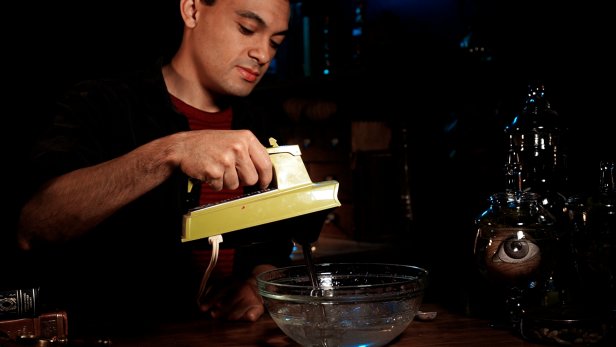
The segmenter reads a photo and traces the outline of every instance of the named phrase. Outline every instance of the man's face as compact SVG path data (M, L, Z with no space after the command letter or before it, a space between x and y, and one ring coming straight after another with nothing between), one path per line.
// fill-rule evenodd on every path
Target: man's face
M264 75L276 53L278 47L283 41L288 28L290 9L289 0L217 0L213 6L207 6L196 0L197 5L196 25L193 29L190 39L194 61L202 87L212 92L224 95L246 96L251 92Z

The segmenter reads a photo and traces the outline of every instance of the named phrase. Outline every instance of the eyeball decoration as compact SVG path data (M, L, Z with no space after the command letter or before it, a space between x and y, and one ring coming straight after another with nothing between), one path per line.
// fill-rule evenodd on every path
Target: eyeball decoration
M532 237L522 229L518 228L504 228L496 231L488 244L485 255L485 261L488 272L492 275L511 281L529 276L538 269L541 261L541 250L539 246Z

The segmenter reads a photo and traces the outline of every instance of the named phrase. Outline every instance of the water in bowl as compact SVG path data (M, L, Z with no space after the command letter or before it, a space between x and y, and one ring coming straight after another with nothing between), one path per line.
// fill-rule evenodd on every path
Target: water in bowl
M303 346L317 347L332 347L383 346L390 342L393 336L399 335L413 319L414 315L418 308L416 302L398 301L393 301L385 305L381 303L355 303L323 304L317 301L314 305L294 307L289 306L286 312L279 312L271 316L288 336L294 336L295 340ZM310 296L317 297L326 296L325 291L334 285L327 276L318 277L310 244L301 244L310 282L313 288ZM354 306L350 311L348 305ZM319 344L313 343L320 340Z
M358 304L354 309L355 314L348 316L349 310L343 306L332 305L328 306L318 304L311 308L303 307L309 311L313 308L313 312L304 312L304 316L291 312L287 315L283 313L278 313L272 317L288 336L293 336L296 341L303 346L315 346L327 347L336 346L345 347L368 346L383 346L392 341L392 336L397 336L403 332L412 320L413 315L408 313L411 309L406 310L393 307L391 311L378 313L380 304ZM392 310L399 313L395 315L391 315ZM400 302L392 305L406 305ZM321 341L315 345L314 341ZM322 318L324 313L326 319Z

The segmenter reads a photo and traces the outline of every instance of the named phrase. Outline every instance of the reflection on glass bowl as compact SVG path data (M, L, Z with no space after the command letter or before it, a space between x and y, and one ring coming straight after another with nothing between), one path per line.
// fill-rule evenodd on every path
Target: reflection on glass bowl
M319 285L316 289L312 286L308 267L303 265L281 268L262 273L257 278L259 292L270 315L282 331L289 337L303 346L384 346L403 332L413 320L422 302L426 285L428 272L424 269L413 266L405 265L370 263L324 263L315 265L315 272Z

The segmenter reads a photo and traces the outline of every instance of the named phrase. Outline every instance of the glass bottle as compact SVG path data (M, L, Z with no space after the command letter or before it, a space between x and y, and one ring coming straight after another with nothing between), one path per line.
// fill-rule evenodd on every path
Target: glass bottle
M505 183L505 191L510 192L523 191L524 182L523 181L523 172L522 165L519 154L516 150L515 146L510 142L509 148L507 154L506 162L504 167Z
M494 323L516 329L524 309L528 307L551 305L558 300L558 283L554 283L554 271L557 261L557 237L554 217L539 201L539 195L533 192L512 191L495 193L489 197L489 207L475 219L476 232L474 247L474 254L478 268L490 290L490 295L495 309L493 313Z
M565 192L567 188L567 158L564 137L565 130L559 115L552 107L546 96L544 83L538 82L529 84L528 93L522 110L505 129L509 147L508 150L517 154L522 171L522 178L520 190L528 190L539 194L541 204L545 207L556 217L559 224L559 230L564 228L565 218L563 211L566 200Z
M559 237L557 249L562 253L556 255L557 265L545 279L544 292L549 292L549 287L553 282L555 290L551 291L555 300L539 306L525 308L520 323L520 334L526 339L554 344L587 346L603 342L606 336L614 336L614 325L616 314L614 280L616 266L614 229L616 214L614 187L614 161L605 161L600 164L599 191L589 195L585 194L569 197L565 209L569 222L569 232Z
M584 279L587 289L587 295L596 305L609 306L616 318L616 184L616 162L612 160L605 160L600 162L599 175L599 190L589 198L585 240L586 248L580 252L585 256L581 263L586 270Z

